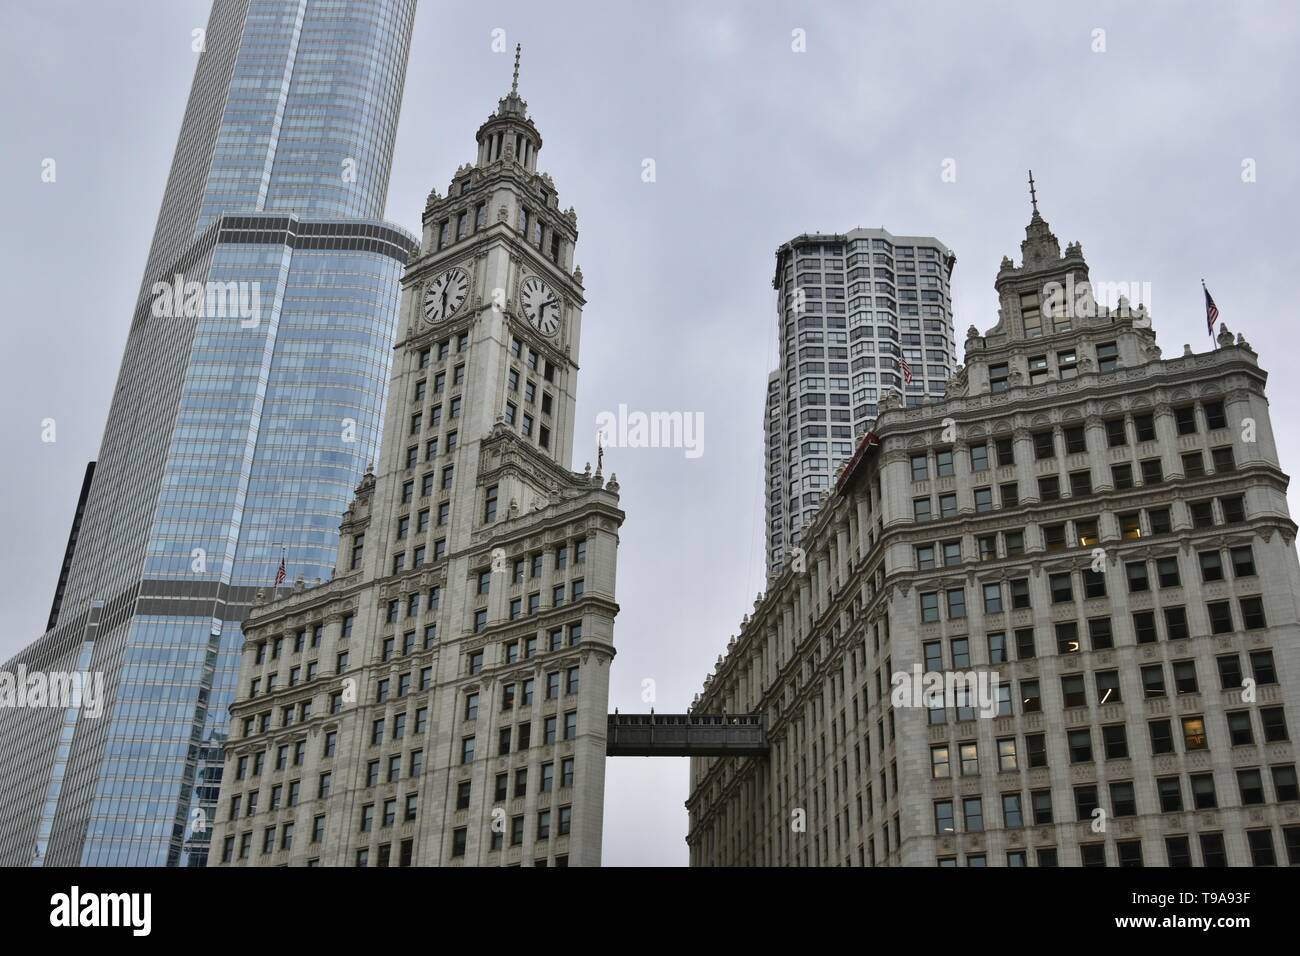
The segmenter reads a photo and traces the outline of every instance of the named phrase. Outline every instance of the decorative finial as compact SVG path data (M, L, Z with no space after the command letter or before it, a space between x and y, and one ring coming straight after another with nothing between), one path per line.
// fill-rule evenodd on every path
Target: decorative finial
M1029 170L1029 183L1031 198L1032 210L1035 217L1039 215L1036 198L1035 182L1032 174L1032 170Z
M520 62L521 48L521 44L517 44L515 58L511 94L517 96Z

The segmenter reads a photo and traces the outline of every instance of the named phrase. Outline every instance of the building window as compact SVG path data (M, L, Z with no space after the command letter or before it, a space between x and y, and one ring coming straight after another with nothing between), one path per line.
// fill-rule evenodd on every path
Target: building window
M1000 583L983 584L984 610L986 614L998 614L1003 612L1002 591Z
M1149 721L1149 728L1152 751L1155 755L1171 753L1175 751L1170 721L1166 719Z
M949 758L949 749L947 745L931 747L931 756L932 778L948 778L951 774Z
M1165 687L1163 665L1156 664L1142 667L1140 672L1144 689L1144 694L1147 699L1160 698L1166 695Z
M929 592L920 594L921 616L922 623L933 623L939 621L938 592Z
M1041 694L1038 680L1020 681L1020 694L1022 701L1022 711L1027 714L1041 712Z
M1002 808L1005 828L1021 828L1024 824L1021 794L1017 793L1002 794ZM1022 861L1019 865L1024 865Z
M1283 707L1260 708L1260 718L1263 731L1263 737L1266 742L1281 742L1289 739Z
M1295 765L1274 765L1271 769L1276 799L1279 802L1288 802L1300 799L1300 787L1297 782L1297 775Z
M1217 634L1231 633L1233 629L1233 624L1230 604L1226 600L1207 603L1207 609L1212 633Z
M1184 747L1186 751L1204 750L1208 748L1203 717L1197 716L1182 718L1182 723Z
M1066 707L1082 707L1087 705L1085 684L1083 674L1063 675L1061 679L1063 702Z
M1251 855L1251 861L1253 866L1275 866L1277 863L1271 830L1267 829L1247 830L1247 840Z
M963 588L948 589L946 593L946 598L948 617L951 620L966 618L965 592Z
M1193 798L1193 804L1196 810L1218 808L1213 774L1206 774L1195 774L1190 776Z
M1119 680L1118 672L1114 670L1096 672L1095 678L1099 705L1112 704L1121 702L1122 698Z
M1258 684L1272 684L1277 683L1277 679L1272 652L1268 650L1250 652L1249 658L1253 677Z
M1005 363L989 366L990 386L991 393L998 393L1007 391L1009 384L1009 365Z

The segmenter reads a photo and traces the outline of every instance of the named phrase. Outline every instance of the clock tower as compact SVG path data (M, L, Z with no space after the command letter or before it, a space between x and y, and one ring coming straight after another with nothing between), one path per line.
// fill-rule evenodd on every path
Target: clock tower
M485 434L498 419L530 440L539 452L561 463L568 463L572 452L575 402L574 391L584 298L581 271L573 265L578 220L573 208L562 211L552 177L536 168L543 141L518 92L519 52L517 48L512 89L478 130L476 162L458 168L444 198L436 189L430 193L423 216L423 242L404 274L403 334L397 348L411 352L423 344L468 333L474 345L480 371L499 385L490 401L473 410L472 432Z
M573 264L577 214L560 208L552 177L536 169L543 140L518 93L518 51L513 84L477 133L477 159L456 171L446 197L433 190L424 209L422 243L406 267L380 468L364 477L342 522L334 579L257 606L250 617L232 726L243 730L227 752L227 780L238 781L240 762L294 734L320 734L329 744L304 747L304 779L330 781L297 828L323 837L246 858L237 853L248 825L265 830L246 794L225 793L254 818L220 825L214 836L231 865L600 865L609 671L614 652L616 554L622 515L614 476L570 470L583 296L581 272ZM274 674L284 646L304 648L307 684Z

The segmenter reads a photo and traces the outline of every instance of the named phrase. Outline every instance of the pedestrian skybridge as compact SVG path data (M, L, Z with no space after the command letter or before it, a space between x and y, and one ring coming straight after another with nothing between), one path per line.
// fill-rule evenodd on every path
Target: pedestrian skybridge
M763 757L769 754L764 715L654 714L615 714L608 715L607 756L668 756Z

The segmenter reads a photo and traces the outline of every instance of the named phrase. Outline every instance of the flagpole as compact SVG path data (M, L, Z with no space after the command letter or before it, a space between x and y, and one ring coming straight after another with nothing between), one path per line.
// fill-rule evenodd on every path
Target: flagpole
M1201 280L1205 302L1207 326L1210 337L1213 343L1215 336L1215 326L1219 317L1219 311L1217 306L1207 288L1203 277Z
M1204 296L1208 297L1208 290L1206 286L1204 278L1202 276L1201 281ZM1213 326L1206 322L1209 327L1209 336L1213 341L1214 333ZM1208 310L1207 312L1207 320L1208 318Z

